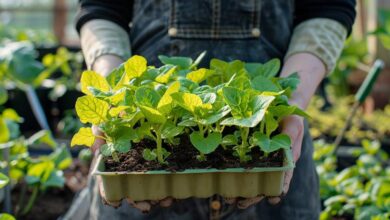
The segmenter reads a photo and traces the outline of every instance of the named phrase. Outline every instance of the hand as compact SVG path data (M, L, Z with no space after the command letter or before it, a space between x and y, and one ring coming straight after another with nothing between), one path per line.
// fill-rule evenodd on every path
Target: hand
M103 76L107 76L112 70L121 64L123 60L116 56L112 55L103 55L96 59L92 66L92 69ZM162 200L158 201L143 201L135 202L130 198L126 198L127 202L133 207L138 209L143 212L149 212L152 207L156 205L159 205L163 207L169 207L173 202L173 198L166 198ZM98 175L96 180L99 188L99 192L105 204L110 205L114 207L119 207L122 202L108 202L105 198L104 188L103 188L101 179ZM101 146L105 144L105 140L100 138L96 138L94 143L91 149L95 156L94 159L99 154L99 150ZM92 127L93 134L97 137L104 137L104 133L94 124Z
M169 197L166 198L158 201L141 201L135 202L130 198L126 199L129 204L135 208L138 209L143 212L146 213L150 211L152 207L158 205L162 207L169 207L174 202L173 198ZM110 202L105 199L105 194L104 189L102 183L101 177L97 175L96 179L98 186L100 195L103 200L104 203L111 206L115 207L119 207L121 205L121 201L117 202ZM98 155L100 147L105 144L105 140L104 140L100 138L96 138L94 143L91 149L95 155L94 159ZM92 129L93 134L97 137L103 137L104 133L95 125L94 126L93 124Z

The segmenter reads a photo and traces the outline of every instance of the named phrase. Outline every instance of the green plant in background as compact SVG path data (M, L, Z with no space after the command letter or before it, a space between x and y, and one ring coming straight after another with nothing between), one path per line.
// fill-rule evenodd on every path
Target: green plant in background
M368 63L370 59L367 46L367 39L360 40L356 40L351 37L346 42L343 50L338 61L334 70L329 76L329 82L332 92L337 96L345 96L349 94L348 88L348 84L347 80L349 75L355 70L360 68Z
M73 110L69 110L65 111L65 116L61 119L57 125L57 130L60 131L61 131L61 135L70 136L76 133L83 125L77 118L75 111L72 109Z
M67 91L71 90L75 90L79 91L79 84L78 82L80 78L84 61L83 57L81 52L71 52L63 46L57 49L56 54L48 54L43 57L42 62L46 69L53 69L61 71L61 76L54 79L52 81L54 85L50 85L53 87L49 95L49 98L54 101L63 96ZM48 78L48 76L40 76L44 78Z
M375 34L378 38L382 44L386 49L390 50L390 10L381 9L383 10L379 10L379 27L371 34Z
M362 143L362 148L356 148L352 153L357 159L356 164L339 172L336 171L336 164L337 160L333 153L334 146L323 141L315 141L315 149L314 158L320 179L320 192L321 198L324 202L325 208L321 214L321 220L329 220L335 217L351 217L358 220L388 219L390 212L390 167L388 163L389 156L380 148L380 142L364 140Z
M70 165L72 161L70 153L65 146L57 146L57 144L52 138L49 132L44 130L37 133L26 139L25 137L20 135L18 123L20 123L24 120L12 109L5 109L0 116L0 153L7 149L9 150L9 161L5 161L1 154L2 163L1 168L8 166L10 170L10 179L13 184L20 183L22 188L16 211L16 216L25 215L30 211L39 195L43 193L49 188L61 188L64 184L64 178L62 170L66 169ZM51 147L54 151L47 156L31 157L28 152L28 148L38 144L43 144ZM29 191L31 194L27 197Z
M286 135L276 133L280 121L285 117L292 114L307 116L304 112L295 106L289 106L288 98L299 82L298 75L294 74L286 78L276 78L281 63L276 59L264 64L256 63L246 63L239 61L226 62L215 59L211 60L210 69L202 68L198 69L197 65L205 54L201 54L194 62L191 58L158 56L164 65L158 68L147 65L147 61L142 56L134 56L122 65L113 71L105 78L92 71L85 71L81 78L81 90L86 96L80 97L76 103L76 111L82 123L91 124L99 127L103 131L104 135L100 137L106 141L101 150L104 156L111 156L115 161L119 161L118 153L127 153L131 148L133 143L137 143L145 139L149 139L155 143L155 149L144 148L143 156L147 160L156 160L161 164L166 164L166 159L172 153L164 147L164 143L178 145L182 136L189 137L191 144L199 152L198 159L202 161L207 160L206 155L212 153L221 145L224 149L231 146L242 164L252 159L250 153L252 147L259 147L265 155L283 148L290 148L290 138ZM91 146L96 138L89 127L83 127L73 137L71 145L82 145ZM230 127L233 133L222 133L226 127Z
M0 190L9 183L9 178L5 175L2 173L0 173ZM5 213L0 213L0 220L15 220L15 219L12 215Z
M20 29L14 28L1 24L0 25L0 43L27 41L31 42L32 43L36 46L50 46L57 45L58 43L56 38L53 33L49 31L28 29Z
M317 96L313 98L307 110L308 114L311 116L310 120L310 132L314 139L323 138L333 141L342 128L353 103L353 97L346 96L348 97L338 98L331 108L326 111L321 111L321 107L323 106L323 100ZM359 144L363 139L378 140L388 143L390 132L390 106L386 106L384 110L377 110L370 114L364 114L362 110L358 111L352 121L349 130L346 132L345 137L347 141L353 144Z

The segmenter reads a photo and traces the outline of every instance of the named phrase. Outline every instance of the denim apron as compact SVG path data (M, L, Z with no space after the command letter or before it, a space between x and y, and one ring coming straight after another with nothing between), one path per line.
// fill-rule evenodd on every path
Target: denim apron
M130 36L132 48L132 54L138 54L146 57L150 65L161 65L156 56L161 54L173 56L188 56L194 58L202 52L207 50L207 55L199 66L207 66L210 59L214 57L227 61L238 59L248 62L264 62L273 58L278 58L282 60L287 50L293 27L293 18L294 0L168 0L139 0L134 2L134 14L132 22ZM91 195L91 207L88 219L114 220L123 219L230 219L314 220L318 219L320 208L318 179L312 157L313 149L306 122L301 156L296 165L289 192L278 205L271 205L265 200L247 209L241 210L234 205L225 204L222 198L196 199L192 198L176 202L169 208L154 207L149 214L143 214L138 210L131 207L125 202L117 209L102 204L96 184L92 180L89 188ZM213 210L210 205L213 200L219 200L222 207L218 210Z

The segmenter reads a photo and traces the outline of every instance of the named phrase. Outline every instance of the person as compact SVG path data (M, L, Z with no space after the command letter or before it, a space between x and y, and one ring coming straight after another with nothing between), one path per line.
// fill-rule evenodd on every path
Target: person
M299 74L301 82L292 96L290 103L305 109L322 79L332 71L340 54L346 37L350 34L355 17L355 0L347 0L195 0L191 1L179 0L140 0L136 1L124 0L80 0L76 26L81 38L81 45L88 68L105 76L114 68L129 58L132 53L146 57L150 65L159 65L158 55L197 57L203 50L208 53L199 66L206 66L212 57L227 61L238 59L248 62L265 62L273 58L280 58L284 63L279 76L284 77L295 72ZM286 174L284 189L285 196L264 199L260 197L242 199L236 198L221 198L217 196L207 199L191 198L173 202L170 198L160 201L134 203L129 199L132 206L123 203L118 209L103 204L99 189L99 181L90 181L90 207L87 219L268 219L311 220L319 218L320 207L318 179L312 157L313 148L305 120L298 116L290 116L282 122L283 132L291 136L294 161L297 163L294 171ZM100 140L95 143L96 150L102 144Z

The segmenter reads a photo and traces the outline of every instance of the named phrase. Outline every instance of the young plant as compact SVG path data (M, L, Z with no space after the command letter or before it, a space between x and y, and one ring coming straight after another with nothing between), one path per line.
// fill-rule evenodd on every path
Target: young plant
M144 160L156 160L161 164L165 164L170 152L163 147L164 142L173 145L178 145L178 136L182 134L189 137L191 143L199 152L198 159L202 161L206 160L206 155L213 153L221 144L224 149L228 146L232 146L241 163L248 162L251 158L250 152L252 147L258 146L264 151L265 155L282 148L289 148L290 144L288 136L281 134L274 135L281 120L286 116L293 114L305 115L297 107L288 105L288 98L299 82L296 73L287 78L276 78L281 63L277 60L272 60L265 64L246 64L240 61L233 61L229 63L215 59L211 60L211 69L202 68L197 69L196 65L200 62L200 57L193 62L191 58L159 56L160 60L165 64L159 68L147 66L147 61L142 56L133 56L121 66L114 70L105 78L92 71L85 71L81 78L81 87L86 96L79 98L76 103L76 111L82 123L89 123L98 127L103 131L104 135L98 137L106 141L101 150L103 156L111 156L115 161L119 161L119 153L125 153L131 149L132 144L148 139L155 141L155 148L145 148L143 152ZM84 145L91 146L96 138L93 134L91 128L81 128L72 140L72 145ZM227 125L236 131L232 133L222 134Z

